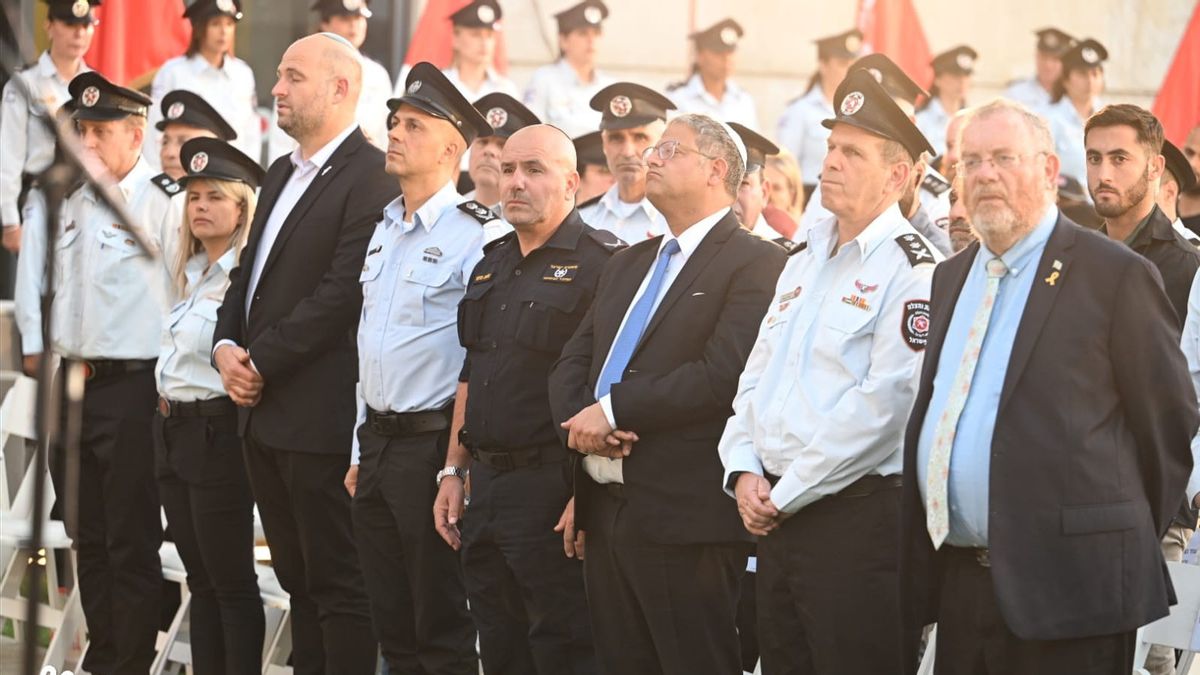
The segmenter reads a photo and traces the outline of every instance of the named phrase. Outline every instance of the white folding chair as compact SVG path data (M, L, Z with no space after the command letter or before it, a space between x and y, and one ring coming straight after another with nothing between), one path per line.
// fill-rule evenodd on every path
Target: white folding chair
M1197 621L1200 616L1200 566L1190 565L1178 562L1168 562L1167 566L1175 589L1178 601L1167 616L1139 629L1134 661L1136 675L1149 675L1144 666L1151 645L1159 644L1183 651L1183 656L1178 669L1178 673L1187 673L1196 652L1200 650L1200 632Z
M934 660L936 649L937 629L937 625L933 624L929 629L926 642L925 650L918 670L916 675L933 675L934 669Z
M263 655L263 673L273 675L290 675L292 671L291 667L286 665L291 653L290 608L290 596L280 585L273 568L267 565L256 564L256 572L266 617L266 628Z

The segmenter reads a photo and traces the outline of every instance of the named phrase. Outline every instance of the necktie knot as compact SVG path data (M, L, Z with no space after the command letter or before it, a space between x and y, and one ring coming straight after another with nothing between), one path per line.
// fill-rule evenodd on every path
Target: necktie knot
M665 243L660 253L660 257L665 257L669 258L675 254L680 252L680 247L677 239L671 238Z
M986 264L986 270L989 278L999 278L1005 276L1008 270L1007 266L999 257L989 260Z

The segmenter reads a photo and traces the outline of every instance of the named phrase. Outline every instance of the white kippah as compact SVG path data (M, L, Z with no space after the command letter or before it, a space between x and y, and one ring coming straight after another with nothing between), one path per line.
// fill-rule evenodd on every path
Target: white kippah
M737 148L740 156L743 162L743 169L744 171L748 163L748 157L747 150L740 136L726 123L721 121L717 121L731 139Z

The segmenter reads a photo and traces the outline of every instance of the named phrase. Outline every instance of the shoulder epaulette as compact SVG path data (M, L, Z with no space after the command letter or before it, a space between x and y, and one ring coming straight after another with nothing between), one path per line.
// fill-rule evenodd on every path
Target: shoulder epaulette
M773 243L781 247L786 251L790 252L796 245L793 241L785 237L780 236L770 240Z
M613 233L609 231L588 227L587 232L588 237L595 241L608 251L612 252L626 247L628 245Z
M682 88L688 83L688 79L678 81L667 84L665 88L666 91L671 91Z
M181 186L168 175L164 172L152 177L151 182L166 194L171 197L181 192Z
M598 203L603 197L604 193L599 194L583 202L576 205L576 208L580 210L590 207Z
M516 237L516 231L512 230L497 238L487 243L483 246L483 251L486 253L497 247L505 244L509 241Z
M895 240L907 256L911 266L915 266L927 263L932 264L936 262L936 259L922 238L918 235L914 233L908 233L896 237Z
M469 200L458 205L457 208L475 219L482 225L497 219L494 213L486 206L479 202L473 200Z
M927 171L921 182L922 187L935 195L939 196L949 190L952 185L940 177L928 172Z
M787 255L790 256L797 254L807 249L808 245L808 241L802 241L804 242L795 243L792 247L788 252Z

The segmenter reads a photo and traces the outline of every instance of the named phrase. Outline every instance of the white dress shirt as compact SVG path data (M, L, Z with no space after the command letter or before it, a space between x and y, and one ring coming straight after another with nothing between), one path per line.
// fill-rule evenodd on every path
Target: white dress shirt
M757 110L752 96L731 79L726 80L724 93L721 99L717 99L705 89L700 75L696 73L679 85L667 88L666 94L677 106L677 114L694 113L703 114L723 122L736 122L752 129L758 129Z
M610 231L623 241L632 245L644 240L667 234L669 230L663 217L645 196L641 201L632 204L621 201L618 190L618 186L614 184L597 202L580 209L581 219L594 228Z
M582 82L574 68L563 58L553 63L540 67L533 74L524 95L524 104L544 123L551 124L561 129L569 136L576 137L598 129L602 114L590 107L590 99L604 87L615 82L614 78L595 69L591 82Z
M16 261L16 273L14 291L14 319L20 331L23 355L41 354L44 350L41 321L41 297L45 288L46 213L44 196L40 189L32 188L27 195L22 211L21 249Z
M1051 102L1051 93L1042 87L1035 75L1012 83L1004 92L1004 97L1021 103L1037 114L1041 114Z
M171 401L191 402L227 396L220 374L211 364L211 353L217 314L229 284L229 273L238 264L238 252L232 247L210 266L206 251L197 252L186 264L187 294L170 309L161 331L161 344L155 371L156 384L159 395Z
M826 99L822 89L818 82L806 94L789 103L778 123L777 134L779 145L792 153L795 157L800 167L802 183L808 185L817 184L827 150L827 140L831 131L820 124L823 120L835 117L832 102Z
M630 312L645 292L657 264L658 256L667 242L673 239L678 242L679 252L671 256L657 294L652 304L648 319L652 319L657 309L681 270L713 227L731 210L726 207L700 220L677 237L668 229L657 246L655 256L635 295L630 302L616 335L621 335ZM584 470L598 483L623 483L622 458L613 459L589 454L583 461ZM598 398L609 424L615 429L621 428L614 416L610 393ZM616 345L615 339L600 371L604 371Z
M183 89L193 92L204 98L230 125L239 136L230 143L257 162L262 154L262 138L261 117L257 110L256 86L253 71L245 62L231 55L225 56L221 67L213 67L200 53L190 57L180 56L167 60L155 75L151 90L152 105L149 112L148 125L142 154L155 166L159 165L160 133L155 128L156 123L162 119L161 100L170 91Z
M449 182L405 221L406 211L403 195L387 206L369 244L360 280L363 291L363 306L357 334L359 373L357 392L358 419L352 443L352 463L359 462L358 428L365 422L368 407L377 411L407 413L442 409L453 399L465 354L457 334L457 309L475 265L483 258L483 231L475 219L456 207L464 200Z
M795 512L806 505L838 492L866 474L889 475L901 473L903 432L916 391L927 330L932 269L942 256L910 226L894 204L853 239L834 251L838 238L836 218L823 221L810 232L806 250L789 257L738 386L734 409L718 447L725 470L722 487L732 496L729 482L733 472L768 473L781 477L771 493L772 502L785 512ZM897 236L910 235L925 245L928 254L915 266ZM914 320L926 331L914 338Z

